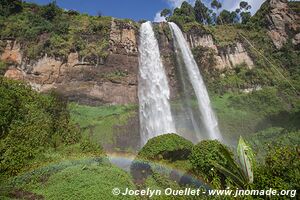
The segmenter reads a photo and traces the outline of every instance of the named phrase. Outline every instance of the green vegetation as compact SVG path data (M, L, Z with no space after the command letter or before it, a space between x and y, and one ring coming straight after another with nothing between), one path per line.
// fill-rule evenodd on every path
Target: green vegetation
M114 196L111 192L113 188L118 187L124 192L125 188L135 189L135 187L131 180L131 177L124 171L110 164L106 158L87 158L89 159L75 160L71 160L49 165L24 174L16 177L6 184L7 191L9 196L13 197L22 191L23 191L25 198L26 192L30 192L33 196L40 197L47 199L96 199L100 198L113 199L135 199L135 197L126 196L122 197ZM9 192L9 188L12 190Z
M124 106L120 105L112 106L101 106L95 107L83 105L79 105L72 102L69 106L70 113L72 122L78 124L80 127L84 136L89 138L95 142L101 145L110 149L115 148L118 141L117 141L119 136L118 127L125 129L126 126L130 119L135 117L136 113L136 106L132 105ZM137 144L139 142L135 139L129 139L132 140L131 146L128 143L126 148L126 144L123 144L124 148L122 149L114 149L114 151L123 150L127 151L131 151L135 149L134 142ZM128 136L133 137L135 132L133 129L132 131L128 132ZM127 133L123 129L122 133L124 134ZM126 137L125 135L121 137Z
M256 153L256 157L259 162L263 163L266 156L271 147L276 146L287 146L296 147L300 144L299 135L299 130L297 131L293 131L289 132L289 131L281 127L272 127L256 133L246 136L251 146Z
M190 154L193 146L192 142L189 141L175 134L167 134L158 136L149 140L143 148L139 152L135 159L131 165L131 173L136 183L141 186L148 187L153 184L161 188L178 187L177 183L174 183L169 177L172 172L172 169L179 170L188 171L190 167L188 157Z
M49 148L56 148L62 145L69 145L77 143L80 139L80 135L77 129L69 121L69 117L65 102L57 95L55 94L44 96L32 91L30 87L18 82L8 80L4 78L0 77L0 108L1 112L0 119L0 170L5 173L16 174L27 164L28 160L31 160L41 153L46 151Z
M8 67L6 62L0 61L0 76L4 75Z
M143 159L156 160L160 159L171 160L179 160L186 159L189 154L190 154L193 144L189 141L181 137L176 134L166 134L150 139L144 147L139 151L138 155L138 159Z
M299 191L299 184L300 178L299 174L300 170L299 154L299 142L298 147L280 146L271 147L267 154L265 158L265 163L258 166L254 174L254 182L252 187L257 189L261 189L272 188L279 190L286 190L289 188L293 188L293 190ZM294 192L294 198L296 195Z
M22 9L13 15L5 15L5 17L0 17L0 39L12 38L22 43L24 50L25 56L31 59L37 59L45 54L65 60L70 52L79 52L80 57L84 60L98 65L100 59L105 59L108 54L107 50L108 46L108 41L111 17L94 17L72 11L65 11L61 9L53 2L45 6L37 6L36 4L24 3L19 3Z
M211 183L214 187L219 188L223 188L226 183L226 176L223 175L223 171L219 170L220 168L225 169L230 169L233 174L240 174L240 170L235 163L233 159L233 154L225 147L217 141L202 141L194 146L189 160L192 166L192 172L197 175L204 178L207 182Z

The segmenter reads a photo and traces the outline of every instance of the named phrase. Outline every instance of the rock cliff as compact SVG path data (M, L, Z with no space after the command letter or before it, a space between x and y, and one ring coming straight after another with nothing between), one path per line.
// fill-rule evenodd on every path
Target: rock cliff
M269 29L268 33L271 38L272 39L275 46L279 49L283 47L288 41L289 38L292 38L292 41L294 45L298 46L300 43L300 13L296 12L291 9L291 6L288 5L288 0L269 0L269 7L270 11L269 12L266 16L268 24L268 29Z
M7 44L1 56L1 60L7 62L10 66L5 75L7 77L28 82L35 90L42 92L46 92L52 90L56 90L73 101L81 103L93 105L102 104L129 104L137 102L137 79L138 61L137 38L138 31L136 26L130 22L126 23L116 20L112 20L111 26L109 46L109 54L107 58L97 66L87 62L80 61L78 52L70 53L66 62L46 55L35 61L28 61L22 54L22 50L20 46L17 42L10 40L6 41Z
M139 23L125 20L112 19L109 34L108 48L104 51L109 55L104 58L98 59L97 62L91 62L87 59L82 58L80 52L73 50L69 53L66 59L54 58L46 54L35 60L29 59L23 51L22 44L12 39L7 39L0 41L1 46L0 51L0 59L9 65L9 67L5 74L6 77L27 82L37 91L44 92L55 90L67 97L70 100L80 103L92 105L111 104L133 104L138 103L137 92L138 59L139 27ZM201 70L212 71L217 70L222 71L233 68L238 65L243 65L250 69L255 66L254 61L244 44L238 40L226 45L219 45L216 41L213 34L199 28L189 30L184 33L187 40L193 52ZM299 27L299 15L288 7L287 0L268 0L269 9L266 17L268 24L268 33L277 48L281 48L291 37L294 45L299 45L300 40ZM171 33L167 23L154 24L154 29L158 38L161 55L168 77L171 88L171 98L176 98L178 91L178 87L176 73L176 58L174 52L174 47Z

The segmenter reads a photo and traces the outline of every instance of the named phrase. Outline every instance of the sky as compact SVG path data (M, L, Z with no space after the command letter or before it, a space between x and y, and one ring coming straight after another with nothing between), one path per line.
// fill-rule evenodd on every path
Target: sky
M56 0L57 4L62 8L69 10L76 10L82 13L87 13L91 15L96 15L99 11L105 16L110 16L118 18L127 18L132 19L138 21L142 19L152 21L161 21L164 19L160 17L160 11L165 8L169 8L173 9L180 6L184 0ZM240 0L221 0L223 7L228 10L234 10L238 7ZM253 15L265 0L244 0L249 2L252 7L251 13L252 11ZM33 2L41 5L45 5L53 0L25 0L28 2ZM208 7L210 0L202 0ZM193 4L196 0L186 0Z

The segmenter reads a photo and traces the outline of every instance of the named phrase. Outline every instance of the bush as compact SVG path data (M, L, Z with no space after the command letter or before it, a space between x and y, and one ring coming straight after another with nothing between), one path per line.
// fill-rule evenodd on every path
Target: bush
M211 182L215 182L213 181L220 182L222 178L223 180L224 182L225 177L215 169L214 168L214 163L215 163L227 169L229 168L230 170L230 166L226 157L222 152L224 148L224 146L219 142L215 140L211 141L205 140L206 141L202 141L193 147L192 152L189 158L189 160L192 166L192 172L197 175L204 178L208 181ZM220 184L221 183L212 183L216 186ZM232 157L233 157L233 153L230 153Z
M23 7L22 6L22 1L20 0L1 0L0 9L0 16L8 16L22 11Z
M55 148L62 145L76 144L80 139L80 132L69 121L69 115L66 102L56 94L46 95L42 95L34 91L32 91L30 87L25 85L20 82L9 80L0 77L0 161L0 171L11 174L17 174L29 161L33 159L42 152L51 147Z
M175 134L165 134L160 136L150 139L147 143L139 152L137 157L138 159L157 160L161 159L170 160L186 160L189 155L193 146L192 142L189 141Z
M143 184L147 179L150 175L155 176L156 173L165 174L163 175L170 173L164 170L163 171L164 167L160 166L166 164L172 166L176 169L184 170L189 167L187 160L193 146L192 142L189 141L175 134L166 134L164 135L158 136L149 140L145 146L141 149L135 159L132 163L131 167L131 171L132 175L135 180L135 182L139 184Z
M269 87L270 88L263 88L265 89L255 91L249 94L243 94L234 96L230 99L231 103L230 107L231 106L240 109L244 109L248 110L255 111L263 115L266 115L275 114L283 110L287 109L287 105L279 95L277 90L278 89Z
M253 188L258 189L266 189L271 188L279 190L291 190L291 189L299 191L300 173L299 147L295 148L296 147L281 146L271 147L265 159L265 165L260 165L256 170L254 176L254 184Z
M0 76L4 75L6 71L8 68L7 63L6 63L2 61L0 61Z

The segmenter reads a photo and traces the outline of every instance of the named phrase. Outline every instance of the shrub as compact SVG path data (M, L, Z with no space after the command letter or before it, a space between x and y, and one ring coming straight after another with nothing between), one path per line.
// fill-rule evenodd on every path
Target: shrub
M300 175L300 171L299 149L299 145L297 148L293 147L283 146L275 146L270 149L265 159L265 165L261 165L256 169L254 177L254 189L266 189L271 188L279 190L288 190L292 189L295 190L299 190Z
M165 134L160 136L150 139L147 143L139 152L137 157L138 159L157 160L161 159L170 160L186 160L189 155L193 146L192 142L189 141L175 134Z
M189 160L192 166L192 172L197 175L204 178L215 186L217 187L221 187L221 181L225 181L225 177L219 172L214 168L214 163L215 163L227 169L229 168L230 170L230 166L226 157L227 156L222 153L224 147L221 143L215 140L211 141L205 140L206 141L202 141L193 147L192 152L189 158ZM231 156L233 156L232 152L231 154L230 152Z
M165 167L161 168L160 164L166 163L177 168L182 168L180 169L188 168L189 164L186 162L184 162L184 166L176 166L183 164L179 161L187 161L189 155L193 146L192 142L189 141L175 134L166 134L164 135L158 136L149 140L145 146L141 149L135 159L132 163L131 168L131 172L134 179L136 183L141 184L145 182L149 176L155 174L155 173ZM164 174L168 174L168 171L163 173L161 171L158 173Z
M42 95L34 91L32 91L30 87L25 85L20 82L10 80L0 77L0 161L0 170L5 173L16 174L31 160L35 158L40 153L51 147L57 147L63 145L76 144L80 139L80 134L77 128L69 122L69 114L66 106L68 105L56 94L46 95Z

